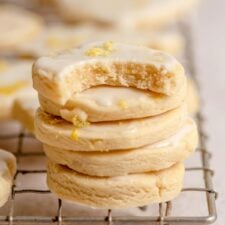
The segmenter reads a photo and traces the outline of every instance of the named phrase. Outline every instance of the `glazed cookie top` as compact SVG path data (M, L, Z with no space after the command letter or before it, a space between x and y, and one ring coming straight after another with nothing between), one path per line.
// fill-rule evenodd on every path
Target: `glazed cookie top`
M78 48L53 56L39 58L33 65L33 80L34 88L42 95L55 102L64 104L74 93L77 93L93 86L104 85L116 86L135 87L139 89L148 90L170 96L175 94L186 81L182 65L173 57L163 52L136 45L132 45L109 41L99 41L101 42L88 43Z
M1 32L0 39L0 49L5 49L12 48L19 45L20 44L32 39L34 37L41 31L42 27L42 18L37 15L22 8L11 5L5 5L5 4L0 6L0 34Z

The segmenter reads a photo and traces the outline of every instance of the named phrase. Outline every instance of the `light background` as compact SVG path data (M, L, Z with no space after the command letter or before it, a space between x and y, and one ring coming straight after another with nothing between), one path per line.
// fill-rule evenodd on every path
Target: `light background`
M219 197L217 201L218 219L215 224L221 225L225 224L225 0L204 0L199 10L194 22L194 30L195 50L197 65L198 76L202 87L202 90L201 94L204 100L204 106L203 111L207 119L206 129L209 134L210 138L208 145L209 150L213 152L212 165L213 169L216 171L214 179L215 188L219 193Z

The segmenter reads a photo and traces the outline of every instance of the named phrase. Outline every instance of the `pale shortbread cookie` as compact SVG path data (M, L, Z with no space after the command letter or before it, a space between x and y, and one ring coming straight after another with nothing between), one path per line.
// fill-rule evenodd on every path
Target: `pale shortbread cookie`
M1 32L0 39L0 49L3 50L13 49L19 45L28 41L32 40L35 36L39 34L42 29L43 25L42 24L42 18L37 15L22 8L14 6L15 5L4 5L4 4L0 6L0 34Z
M196 85L192 79L190 78L188 78L187 87L187 95L186 99L188 112L192 115L194 115L199 111L200 105L200 100L198 92Z
M157 28L167 25L179 19L185 15L193 9L197 4L200 0L131 0L106 0L91 0L93 1L85 0L54 0L55 3L61 15L66 21L71 22L84 21L82 20L94 21L105 24L110 25L117 26L125 28L138 28L142 27L150 29Z
M13 178L16 172L16 159L13 154L6 151L0 149L0 207L4 205L7 201L10 195Z
M119 176L128 174L162 170L171 166L178 162L182 162L193 153L197 145L198 139L198 134L196 124L192 119L188 119L186 123L176 134L162 141L140 148L132 150L127 150L103 152L76 152L50 146L45 144L44 146L44 150L48 158L52 161L58 164L65 165L78 172L92 176Z
M67 149L77 151L98 151L117 150L135 148L156 142L164 139L174 134L182 127L186 120L187 116L186 107L183 105L178 108L157 116L140 119L114 122L91 123L78 129L71 124L60 118L49 114L40 109L37 112L35 118L35 136L42 142L49 145L64 149Z
M181 34L175 30L156 32L132 31L128 32L123 30L113 29L101 29L96 27L96 26L84 24L85 25L71 26L63 26L55 25L47 27L44 32L31 42L25 43L19 47L17 51L20 56L27 57L39 57L49 55L55 52L58 52L66 49L70 49L78 46L88 41L105 41L109 40L114 41L124 42L132 44L137 44L141 45L155 49L161 50L173 54L179 54L183 51L184 47L184 40Z
M32 41L24 44L20 46L17 50L18 54L24 57L34 57L34 58L52 54L53 53L68 49L70 49L78 46L90 40L93 36L97 36L95 34L96 27L94 26L89 25L73 26L51 25L53 26L46 27L44 31L36 38ZM96 40L95 37L94 40Z
M57 55L50 57L41 57L33 64L33 83L34 87L40 94L56 103L65 104L71 97L75 93L81 92L91 87L101 85L135 87L139 89L148 90L158 93L170 96L175 95L180 88L185 84L186 79L182 65L173 57L163 52L150 49L146 47L110 42L105 42L89 43L79 48Z
M66 167L49 161L47 172L47 182L49 187L52 192L59 196L59 198L68 200L83 204L97 208L107 208L111 209L118 208L127 208L147 205L151 203L156 203L168 201L176 197L181 191L183 183L184 171L184 167L182 163L179 163L167 169L156 172L150 172L114 177L99 177L84 175L77 172Z
M30 61L9 61L2 59L0 59L0 81L1 79L0 86L0 120L4 119L8 119L11 118L11 112L13 103L15 99L22 96L26 96L33 95L34 91L32 87L31 70L32 66L32 62Z
M30 96L26 96L18 98L15 101L12 110L12 114L13 118L17 120L27 129L32 133L34 133L34 119L35 113L37 109L39 106L38 98L37 95L32 95Z
M75 125L81 121L100 122L140 118L157 115L178 107L182 104L186 97L186 84L175 94L177 95L169 96L135 88L102 86L93 87L82 92L75 94L69 99L65 105L56 104L50 100L40 95L39 96L39 100L42 107L45 111L56 116L60 116L66 120L71 122Z

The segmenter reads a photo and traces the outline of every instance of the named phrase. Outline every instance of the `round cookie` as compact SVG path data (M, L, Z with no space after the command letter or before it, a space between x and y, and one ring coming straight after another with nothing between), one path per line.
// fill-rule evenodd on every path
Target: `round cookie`
M88 41L107 41L107 40L124 42L132 44L137 44L142 45L147 47L164 51L173 54L179 54L183 51L184 47L184 41L182 35L174 30L162 31L161 32L127 31L115 29L102 29L92 25L83 24L85 25L69 26L65 26L53 25L46 28L43 33L36 38L32 41L24 44L20 46L17 50L18 54L23 57L31 57L35 58L55 53L64 50L73 48L78 46Z
M182 104L186 97L186 84L175 94L177 95L169 96L135 88L102 86L93 87L79 93L75 94L69 99L65 105L56 104L50 100L40 95L39 96L40 104L43 110L51 114L61 117L75 125L81 121L97 122L121 120L141 118L158 115L178 107Z
M28 61L9 61L2 59L0 59L0 77L1 81L0 86L0 120L7 119L11 118L11 112L13 103L16 98L23 96L32 95L35 93L32 87L31 72L32 62Z
M155 203L168 201L176 197L180 192L182 187L184 172L184 168L183 164L179 163L165 170L155 172L151 172L115 177L92 177L78 173L68 168L49 161L47 172L47 182L50 190L61 198L97 208L107 208L111 209L118 208L127 208L147 205L151 203Z
M36 38L32 42L25 43L18 48L17 51L18 54L23 57L30 57L35 58L56 53L64 50L73 48L78 46L88 41L91 37L95 36L95 30L96 30L95 26L88 25L72 26L54 25L45 28L45 30Z
M43 26L41 17L37 15L22 8L12 5L6 5L2 4L0 7L0 34L1 32L0 39L0 50L4 50L13 49L13 50L19 45L28 41L32 40L41 31Z
M20 97L16 99L13 105L12 111L12 115L14 119L18 120L29 132L34 133L34 119L35 113L37 109L39 106L38 98L37 95L32 95L30 96L26 96Z
M4 205L7 201L10 195L13 178L16 172L16 159L13 155L13 154L0 149L0 207Z
M73 125L58 117L53 116L40 109L37 112L35 118L35 135L43 143L60 148L77 151L102 151L127 149L140 147L149 144L151 144L169 137L177 132L184 124L187 118L185 105L160 115L140 119L111 122L91 123L88 125L77 128L73 126Z
M123 28L144 28L153 29L162 27L180 19L195 7L199 1L197 0L189 0L185 1L175 0L122 0L124 1L116 0L94 0L90 1L86 0L54 0L56 6L60 14L64 20L69 22L90 21L94 21L98 23L103 24L122 27Z
M65 104L71 97L74 93L78 93L93 86L106 85L112 86L135 87L139 89L146 90L170 96L175 95L186 82L183 66L173 57L165 53L145 47L111 42L108 42L99 42L86 44L80 47L58 55L40 58L33 64L33 83L34 87L40 94L54 102L60 104Z
M80 173L92 176L120 176L133 173L138 173L161 170L183 161L195 150L198 140L198 134L196 124L192 119L188 119L182 128L174 135L162 141L136 149L104 152L76 152L54 147L44 144L44 150L48 158L52 161L58 164L65 165L74 170Z
M187 107L189 114L194 116L199 110L200 106L200 101L198 91L196 85L192 79L190 78L188 78L187 81L188 81L187 84L187 98L186 96Z

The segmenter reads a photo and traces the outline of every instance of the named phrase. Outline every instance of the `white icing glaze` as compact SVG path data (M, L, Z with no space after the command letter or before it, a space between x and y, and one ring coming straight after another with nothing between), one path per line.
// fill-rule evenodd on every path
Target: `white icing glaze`
M96 42L84 45L79 48L70 50L69 52L65 52L61 54L50 57L42 57L37 60L34 65L33 69L41 76L48 77L49 80L55 79L61 80L63 79L74 70L87 63L91 64L95 64L100 61L104 63L106 67L113 62L122 62L138 63L143 64L152 65L159 69L164 69L165 71L172 72L174 68L180 65L175 58L165 53L155 50L150 49L146 47L125 44L119 43L113 43L114 50L107 56L103 56L89 57L84 53L95 47L101 46L105 42Z
M147 118L128 121L121 121L109 123L110 122L92 123L88 126L79 129L78 131L81 135L82 132L85 136L96 136L96 134L100 134L101 132L102 137L108 137L109 134L111 134L111 137L117 136L121 136L125 135L128 136L141 131L143 133L148 132L149 126L150 124L154 124L158 119L157 116L148 117ZM186 109L185 105L182 105L179 109L179 116L181 116L184 120L186 117Z
M74 101L75 103L77 98L80 101L84 101L93 102L98 105L103 107L118 106L118 103L122 100L129 104L129 102L136 101L141 101L145 100L149 98L149 91L140 90L135 88L120 87L100 86L96 86L98 87L93 87L75 95L74 97Z
M156 143L150 146L152 148L161 148L171 146L177 146L180 142L183 137L190 132L195 128L195 123L192 119L188 119L188 121L176 134L171 137L167 139Z
M81 110L76 108L72 110L69 110L65 108L66 109L61 109L60 111L61 117L69 121L72 121L74 117L75 116L76 116L82 121L86 121L88 116L85 112Z

